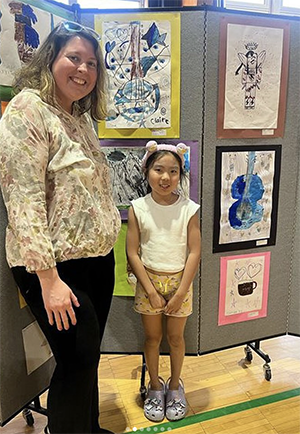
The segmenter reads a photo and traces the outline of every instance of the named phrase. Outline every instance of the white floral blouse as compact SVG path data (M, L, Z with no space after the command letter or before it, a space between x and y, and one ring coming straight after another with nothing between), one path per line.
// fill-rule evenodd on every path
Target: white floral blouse
M72 259L105 255L111 250L117 239L121 224L119 213L113 201L109 170L105 157L100 148L97 136L89 115L71 115L42 101L37 90L24 89L9 103L0 122L0 179L2 192L8 215L8 224L6 234L6 251L8 263L10 267L23 265L30 272L52 268L59 262Z

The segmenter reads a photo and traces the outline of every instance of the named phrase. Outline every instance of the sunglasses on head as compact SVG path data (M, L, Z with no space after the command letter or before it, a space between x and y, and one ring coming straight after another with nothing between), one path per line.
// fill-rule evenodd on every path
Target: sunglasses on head
M84 26L79 23L70 21L63 21L65 22L61 22L58 29L62 28L62 27L66 30L72 33L81 32L81 31L85 31L95 38L95 39L99 41L101 38L101 36L93 29L89 27Z

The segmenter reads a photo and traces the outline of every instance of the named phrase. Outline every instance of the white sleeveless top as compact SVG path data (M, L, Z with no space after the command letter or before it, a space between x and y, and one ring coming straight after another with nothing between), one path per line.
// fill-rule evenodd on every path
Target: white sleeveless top
M144 266L158 272L178 272L184 269L187 255L187 229L190 218L197 212L200 206L193 201L179 196L178 200L172 205L160 205L153 200L150 192L150 194L132 201L133 210L137 219L140 231L140 250L141 260Z

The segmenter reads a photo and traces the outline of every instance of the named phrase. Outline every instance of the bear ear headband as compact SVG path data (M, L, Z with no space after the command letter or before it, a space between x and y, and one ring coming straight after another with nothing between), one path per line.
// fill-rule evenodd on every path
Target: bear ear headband
M149 156L158 151L164 150L175 153L179 156L182 162L182 168L184 169L185 162L184 158L184 154L188 152L188 148L184 143L180 143L175 146L176 145L164 144L157 144L157 142L153 140L150 140L146 145L146 152L142 160L142 168L144 169Z

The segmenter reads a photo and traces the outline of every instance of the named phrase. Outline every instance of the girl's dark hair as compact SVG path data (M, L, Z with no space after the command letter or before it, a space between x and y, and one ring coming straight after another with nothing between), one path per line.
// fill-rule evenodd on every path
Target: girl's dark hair
M53 29L44 42L37 51L31 61L20 69L15 75L13 86L15 94L25 88L29 88L39 90L42 100L54 106L59 107L55 97L55 84L52 72L52 66L60 51L68 42L71 39L76 36L81 36L88 40L92 44L97 62L97 80L94 89L85 97L74 103L78 108L80 114L84 113L90 110L93 120L98 121L105 118L107 114L106 109L106 99L107 75L102 53L98 40L89 31L83 27L79 31L73 32L66 29L63 25L60 24Z
M186 174L183 167L182 166L182 161L179 155L174 152L167 150L158 150L150 155L147 160L145 165L144 172L145 179L148 180L148 177L149 171L152 167L155 161L159 160L161 158L166 155L170 154L174 156L178 162L180 169L180 185L182 186L183 181L186 177ZM147 189L147 193L151 192L151 189L148 183Z

